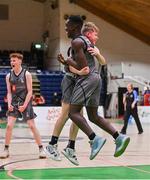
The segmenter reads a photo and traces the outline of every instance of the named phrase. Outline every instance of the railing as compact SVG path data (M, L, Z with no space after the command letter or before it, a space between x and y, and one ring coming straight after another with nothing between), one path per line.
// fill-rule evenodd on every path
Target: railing
M138 83L142 85L150 88L150 81L145 79L145 78L138 76L132 76L134 77L130 76L124 76L125 79L129 79Z

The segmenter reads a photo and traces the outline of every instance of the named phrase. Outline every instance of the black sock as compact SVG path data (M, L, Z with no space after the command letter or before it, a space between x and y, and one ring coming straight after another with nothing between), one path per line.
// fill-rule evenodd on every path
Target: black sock
M39 145L39 149L42 149L43 147L43 145Z
M117 139L117 138L119 135L120 134L116 131L113 135L113 138L116 139Z
M75 141L73 140L69 140L67 147L73 149L75 149Z
M9 149L9 145L5 145L4 149Z
M51 139L52 140L48 143L52 145L57 144L58 140L58 137L54 136L52 136Z
M90 134L89 139L92 140L95 138L96 134L94 132Z

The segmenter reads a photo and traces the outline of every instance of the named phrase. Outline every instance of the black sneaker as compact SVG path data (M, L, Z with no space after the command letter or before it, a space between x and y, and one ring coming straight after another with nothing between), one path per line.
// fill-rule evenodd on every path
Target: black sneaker
M142 134L143 133L143 129L142 131L139 131L138 134Z
M126 135L126 132L125 131L121 131L120 133Z

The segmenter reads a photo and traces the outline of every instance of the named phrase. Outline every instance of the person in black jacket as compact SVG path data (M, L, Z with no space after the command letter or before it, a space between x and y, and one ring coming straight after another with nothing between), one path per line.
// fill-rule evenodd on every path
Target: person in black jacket
M124 116L124 125L121 131L122 134L126 134L126 133L128 122L130 115L132 115L136 123L138 130L139 134L142 134L143 133L143 129L141 123L139 119L137 105L138 98L137 93L134 89L132 84L130 82L127 86L127 91L124 96L123 101L125 111Z

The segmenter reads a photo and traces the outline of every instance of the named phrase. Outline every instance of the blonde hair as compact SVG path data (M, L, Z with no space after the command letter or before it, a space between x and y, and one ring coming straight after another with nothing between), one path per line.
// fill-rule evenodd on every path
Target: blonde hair
M12 53L8 56L11 58L17 58L21 60L23 60L23 55L20 53Z
M82 35L83 34L90 31L94 31L99 32L99 28L92 22L86 22L87 23L84 23L82 28L81 31Z

